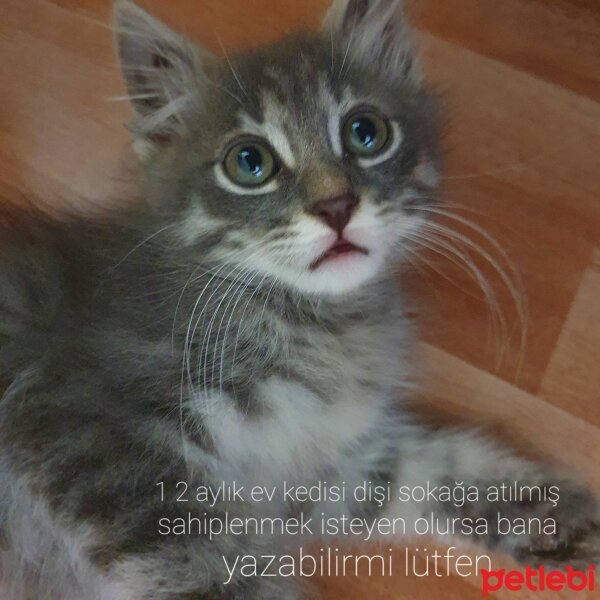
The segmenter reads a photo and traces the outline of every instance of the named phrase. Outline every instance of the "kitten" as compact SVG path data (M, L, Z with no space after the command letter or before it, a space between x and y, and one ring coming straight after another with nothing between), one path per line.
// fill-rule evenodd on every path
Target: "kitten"
M433 510L439 517L487 517L499 508L483 500L460 507L395 501L383 508L352 502L291 502L278 493L270 503L239 502L225 494L215 501L192 500L201 486L312 485L322 481L351 488L364 482L410 486L462 483L480 488L501 483L560 488L560 502L507 503L500 508L506 516L554 517L559 527L556 536L502 536L495 530L478 541L530 563L585 564L597 561L600 547L598 503L588 491L542 464L525 460L471 431L436 430L412 421L402 404L413 392L411 357L415 342L407 306L397 289L394 267L427 213L419 209L436 200L439 167L435 109L411 52L400 0L335 0L319 32L292 35L273 45L222 60L193 45L128 1L114 4L118 49L137 118L131 127L143 169L144 203L105 221L75 218L60 222L34 215L4 220L0 270L0 376L10 382L0 405L0 522L4 536L2 597L7 600L180 600L228 598L295 599L310 594L296 579L247 577L226 570L241 555L294 552L298 537L163 535L161 519L197 517L280 517L320 515L399 516L410 522Z

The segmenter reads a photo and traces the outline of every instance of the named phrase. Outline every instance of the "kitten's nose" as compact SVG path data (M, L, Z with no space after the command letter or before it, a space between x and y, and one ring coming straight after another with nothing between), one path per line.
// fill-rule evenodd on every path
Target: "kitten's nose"
M319 201L314 204L310 207L308 212L322 220L341 237L344 229L351 219L355 209L359 203L358 197L351 193L345 194Z

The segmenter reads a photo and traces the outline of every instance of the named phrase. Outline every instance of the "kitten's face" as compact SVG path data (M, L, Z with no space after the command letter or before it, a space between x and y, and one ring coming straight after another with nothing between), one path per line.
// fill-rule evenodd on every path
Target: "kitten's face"
M212 63L209 83L199 75L200 87L189 87L184 130L169 149L154 148L155 157L147 162L147 170L157 170L165 189L175 190L185 214L180 234L191 249L208 237L218 241L208 250L213 259L227 265L222 269L254 280L273 277L304 293L329 296L343 294L364 285L388 268L405 240L422 218L417 206L432 199L436 188L435 153L427 99L409 70L413 65L402 62L403 74L397 77L352 55L341 35L298 36L248 54ZM171 69L171 61L157 67Z

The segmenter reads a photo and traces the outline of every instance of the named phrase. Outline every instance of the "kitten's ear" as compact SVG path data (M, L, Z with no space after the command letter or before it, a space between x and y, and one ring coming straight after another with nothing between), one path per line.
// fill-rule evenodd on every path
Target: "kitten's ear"
M148 138L165 138L183 124L186 111L192 99L203 90L206 65L215 59L211 54L194 45L129 0L115 0L113 7L113 15L117 46L122 69L132 103L140 118L133 125L134 134Z
M323 22L323 29L341 42L342 51L348 53L348 57L361 63L368 67L381 69L385 75L394 78L402 78L418 86L421 82L421 72L411 50L410 32L404 13L402 0L334 0Z

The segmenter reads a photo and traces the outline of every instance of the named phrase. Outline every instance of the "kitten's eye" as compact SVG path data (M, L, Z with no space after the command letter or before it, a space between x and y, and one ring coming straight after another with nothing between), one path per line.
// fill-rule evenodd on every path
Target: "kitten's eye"
M246 141L236 145L227 153L224 164L225 170L228 176L233 182L246 187L256 187L264 184L273 176L278 172L278 166L276 160L272 152L267 146L255 141Z
M391 136L389 124L381 117L375 113L370 111L362 111L352 115L347 119L343 128L343 139L346 149L351 153L359 156L370 157L379 153L386 147Z

